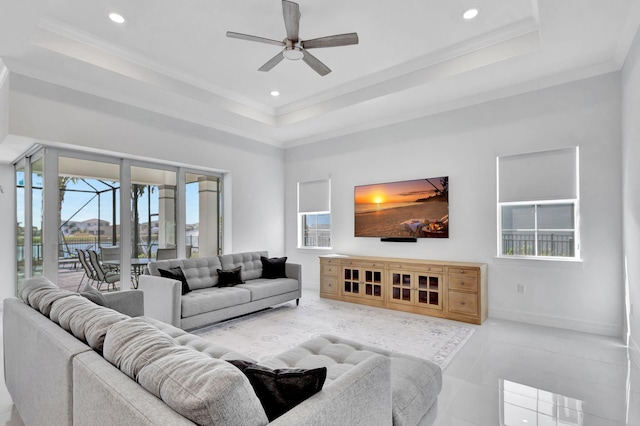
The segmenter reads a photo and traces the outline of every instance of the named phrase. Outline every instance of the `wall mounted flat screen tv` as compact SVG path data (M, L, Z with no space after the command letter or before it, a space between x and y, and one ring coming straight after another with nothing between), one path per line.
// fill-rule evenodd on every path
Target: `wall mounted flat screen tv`
M356 186L354 189L355 237L369 237L409 239L418 238L449 238L449 215L448 194L449 190L448 177L437 177L394 182Z

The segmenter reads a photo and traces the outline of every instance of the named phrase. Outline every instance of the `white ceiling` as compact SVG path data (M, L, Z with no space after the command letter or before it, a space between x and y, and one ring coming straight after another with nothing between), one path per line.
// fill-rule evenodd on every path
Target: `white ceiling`
M281 0L182 0L0 0L0 57L10 71L282 147L295 146L526 91L620 69L640 21L640 0L406 0L384 1L358 0L300 0L300 37L306 39L357 31L360 41L359 45L313 50L313 54L334 71L322 78L301 61L284 61L266 74L256 70L279 51L277 46L226 38L227 30L280 40L285 37ZM481 10L476 20L464 21L461 14L472 5ZM112 11L120 12L128 21L118 26L106 17ZM281 91L278 98L269 95L272 90Z

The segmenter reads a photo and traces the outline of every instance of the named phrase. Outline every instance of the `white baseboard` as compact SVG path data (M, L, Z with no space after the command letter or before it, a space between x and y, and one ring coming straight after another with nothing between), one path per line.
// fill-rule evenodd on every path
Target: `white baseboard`
M571 330L601 335L616 337L622 337L622 329L621 325L610 324L588 321L556 316L539 314L496 308L490 308L489 315L491 317L538 325Z

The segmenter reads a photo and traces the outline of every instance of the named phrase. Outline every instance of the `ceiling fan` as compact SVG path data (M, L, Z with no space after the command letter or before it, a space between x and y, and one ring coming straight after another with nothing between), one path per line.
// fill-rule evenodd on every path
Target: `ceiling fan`
M315 71L322 76L331 72L330 68L308 52L308 49L351 45L358 44L358 37L357 33L351 33L328 36L304 41L299 39L299 29L300 13L298 4L287 0L282 1L284 20L286 31L286 38L281 41L229 31L226 33L227 37L281 46L284 49L258 69L261 71L269 71L285 58L292 60L297 60L301 59L306 63Z

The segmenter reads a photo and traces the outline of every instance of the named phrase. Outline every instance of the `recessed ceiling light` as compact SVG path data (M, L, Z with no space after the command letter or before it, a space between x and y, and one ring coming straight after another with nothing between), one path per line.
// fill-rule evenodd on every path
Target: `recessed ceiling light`
M270 92L271 96L276 97L280 95L280 92L279 92L275 90Z
M122 24L125 22L125 18L121 15L117 13L113 12L108 14L109 18L109 19L115 23Z
M470 20L474 18L478 15L479 11L475 8L471 8L464 12L463 17L466 20Z

